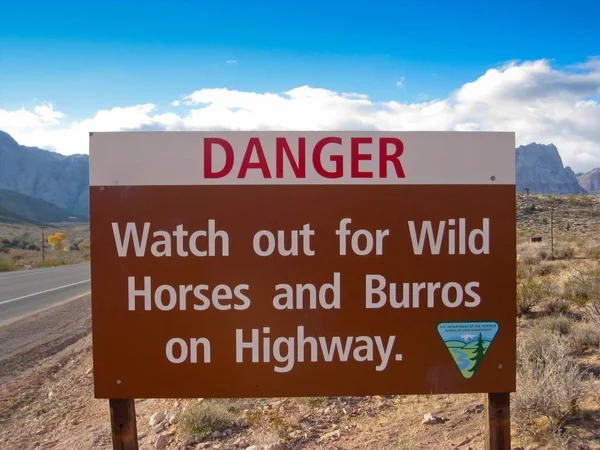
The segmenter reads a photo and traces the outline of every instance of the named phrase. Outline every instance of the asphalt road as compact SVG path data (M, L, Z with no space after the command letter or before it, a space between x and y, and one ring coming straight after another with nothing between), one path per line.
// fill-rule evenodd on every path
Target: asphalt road
M84 295L90 291L90 264L77 264L52 268L15 272L0 273L0 323L8 322L20 317L25 316L64 302L70 299Z

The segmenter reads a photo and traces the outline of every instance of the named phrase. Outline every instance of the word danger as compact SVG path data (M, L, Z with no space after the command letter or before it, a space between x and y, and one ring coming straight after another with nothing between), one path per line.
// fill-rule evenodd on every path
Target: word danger
M306 138L300 137L295 140L277 136L273 145L272 139L264 143L259 137L251 137L241 146L235 146L225 138L203 138L203 146L204 178L209 179L217 179L230 176L239 179L258 176L264 179L291 177L301 179L313 176L330 179L337 179L349 176L357 179L380 178L406 178L400 159L404 149L403 141L394 137L355 137L345 138L332 136L320 139L313 145L307 145Z

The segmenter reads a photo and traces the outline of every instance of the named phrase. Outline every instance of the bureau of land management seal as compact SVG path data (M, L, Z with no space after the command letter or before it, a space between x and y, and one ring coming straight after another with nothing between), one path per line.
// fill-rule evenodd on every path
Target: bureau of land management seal
M480 322L445 322L438 324L437 330L445 345L464 378L470 379L476 373L482 362L499 329L498 323L491 321L484 321Z

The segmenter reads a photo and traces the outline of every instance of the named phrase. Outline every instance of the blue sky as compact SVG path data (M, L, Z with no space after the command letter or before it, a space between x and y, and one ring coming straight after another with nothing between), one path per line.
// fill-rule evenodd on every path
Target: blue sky
M376 100L412 101L446 96L454 89L484 73L486 69L510 60L554 59L559 66L576 63L600 52L599 1L505 1L501 3L484 1L376 1L364 2L352 1L254 2L150 1L59 2L35 1L4 2L0 32L0 105L10 108L25 106L46 100L76 119L101 108L150 102L167 105L175 98L201 88L220 87L248 91L285 91L305 84L338 91L361 92ZM396 84L403 76L405 88L399 89ZM236 60L237 64L225 64L229 60Z
M21 1L3 2L0 21L0 126L26 145L35 145L66 153L87 152L86 132L125 129L255 129L326 128L493 130L516 130L518 143L556 143L565 162L582 171L600 165L600 26L600 3L594 0L548 1L319 1L287 2L123 1ZM361 94L351 98L343 93Z

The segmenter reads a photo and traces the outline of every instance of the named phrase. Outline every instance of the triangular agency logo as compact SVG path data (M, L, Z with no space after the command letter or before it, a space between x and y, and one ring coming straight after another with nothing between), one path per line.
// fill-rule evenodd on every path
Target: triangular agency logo
M478 370L485 356L499 329L498 322L487 321L485 322L444 322L439 324L437 328L439 334L453 359L464 378L470 379Z

